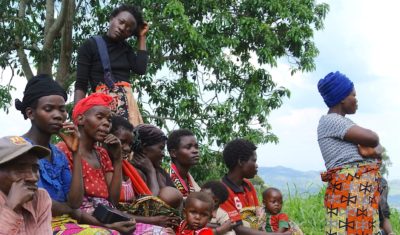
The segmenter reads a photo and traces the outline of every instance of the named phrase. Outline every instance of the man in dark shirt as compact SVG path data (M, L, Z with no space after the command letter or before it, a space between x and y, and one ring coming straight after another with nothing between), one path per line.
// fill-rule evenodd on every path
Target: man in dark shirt
M147 67L148 57L146 49L146 35L148 31L148 25L143 19L142 14L139 9L133 6L123 5L113 10L110 17L110 24L107 33L102 37L106 45L109 57L112 74L116 87L121 87L118 93L106 86L104 80L104 71L97 45L94 38L90 38L85 41L79 49L77 61L77 77L75 85L74 104L85 97L90 84L91 92L102 92L114 96L117 102L114 112L125 117L135 126L142 122L139 110L136 102L132 94L130 79L131 72L141 75L145 73ZM138 50L136 55L131 46L125 40L133 35L137 36L138 42ZM125 112L122 114L117 111ZM129 113L126 113L127 109Z

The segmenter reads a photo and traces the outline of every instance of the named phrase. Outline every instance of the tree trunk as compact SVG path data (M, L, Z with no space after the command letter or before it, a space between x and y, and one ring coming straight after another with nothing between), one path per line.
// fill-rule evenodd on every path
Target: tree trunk
M62 3L60 13L56 19L54 19L54 0L46 0L46 15L44 35L44 40L43 49L41 53L41 57L38 66L38 74L41 73L52 74L53 61L54 55L54 42L59 35L64 23L67 16L68 6L70 2L75 0L63 0Z
M72 40L73 24L73 20L75 13L75 1L69 1L68 6L66 17L61 33L61 47L59 63L56 76L56 81L62 86L67 89L71 83L71 71L72 49L73 45Z
M24 50L24 44L19 36L16 36L15 40L16 42L17 48L16 48L18 59L21 65L23 73L27 79L31 79L33 77L33 73L30 66L27 56ZM21 0L19 4L18 17L20 19L24 19L25 15L27 0Z

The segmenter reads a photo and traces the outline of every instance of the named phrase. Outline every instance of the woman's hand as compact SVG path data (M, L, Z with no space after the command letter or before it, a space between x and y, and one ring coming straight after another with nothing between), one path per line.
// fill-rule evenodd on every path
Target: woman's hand
M224 234L231 230L232 230L232 229L234 225L234 223L229 220L225 222L219 226L215 228L216 234Z
M116 230L123 234L128 234L132 233L135 229L136 225L136 221L132 218L131 220L127 221L122 221L104 225L105 227Z
M368 147L360 145L358 145L358 150L360 155L366 158L380 158L384 151L384 148L379 144L378 146L374 147Z
M168 227L169 228L165 228L165 230L164 230L167 235L175 235L176 234L174 230L172 228Z
M180 218L179 217L171 216L154 216L152 218L154 222L153 224L156 225L167 228L168 227L173 228L171 227L176 227L178 226L180 222Z
M78 149L79 145L79 141L80 135L77 126L76 126L71 122L65 122L64 124L63 122L63 127L61 130L58 135L60 136L67 146L71 151L72 152L76 152Z
M147 35L145 34L147 34L149 30L149 26L147 22L145 20L143 24L143 26L142 24L138 30L138 37L143 37Z
M108 134L105 139L103 143L105 144L108 151L111 156L111 159L113 163L116 161L121 161L122 159L122 149L120 140L114 135L112 134Z
M155 171L155 169L150 159L143 155L139 154L134 154L132 161L132 164L137 168L141 170L147 175L149 172L154 171Z

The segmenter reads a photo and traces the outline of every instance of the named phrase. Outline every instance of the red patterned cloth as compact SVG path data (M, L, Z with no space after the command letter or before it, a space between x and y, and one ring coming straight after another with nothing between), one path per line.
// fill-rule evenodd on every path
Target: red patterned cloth
M170 170L170 175L171 179L176 187L182 194L185 199L191 192L193 192L200 191L200 187L198 185L194 180L192 176L191 176L189 172L187 176L189 186L187 185L180 175L178 170L177 169L175 164L173 163L171 163Z
M260 230L262 230L268 232L278 232L280 228L290 229L288 215L284 213L280 213L275 215L271 215L270 213L265 211L265 207L263 211L263 212L261 216Z
M92 93L92 94L85 98L80 100L75 106L73 110L72 117L73 122L76 124L77 118L80 115L84 113L91 108L95 106L101 106L110 107L110 105L113 101L112 97L108 95L100 93Z
M94 146L102 168L95 168L88 164L87 160L82 159L82 171L84 188L85 192L85 196L94 197L98 197L108 199L109 196L107 183L104 175L108 172L113 172L114 170L110 159L107 152L104 148L98 146ZM71 152L63 141L57 145L66 155L69 162L69 166L72 171L73 165L73 157Z
M379 197L380 163L365 163L352 164L341 166L327 171L321 174L322 180L329 183L325 194L324 204L326 209L326 217L325 234L346 234L350 235L367 234L378 234L379 230L379 222L378 207Z
M205 227L198 230L191 230L187 228L187 224L185 220L183 221L182 221L178 228L176 230L176 234L179 235L212 235L214 234L212 229L210 228Z

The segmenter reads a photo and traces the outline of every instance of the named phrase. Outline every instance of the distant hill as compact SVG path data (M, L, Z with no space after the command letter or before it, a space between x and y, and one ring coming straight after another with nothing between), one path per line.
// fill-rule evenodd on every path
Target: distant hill
M280 166L275 167L258 167L258 174L264 181L268 186L272 186L281 189L285 194L290 193L297 193L301 194L308 193L313 193L318 192L323 185L321 180L319 171L300 171Z
M268 186L272 186L280 189L284 194L286 196L297 193L301 195L313 194L319 191L323 184L320 177L320 171L300 171L285 167L279 166L275 167L258 167L258 174L264 181ZM389 195L388 199L390 206L395 208L400 209L400 180L396 179L389 181Z

